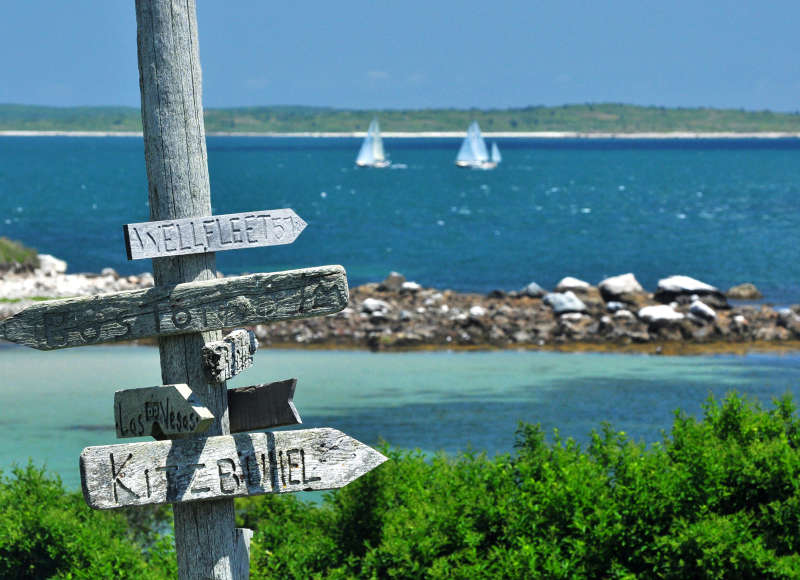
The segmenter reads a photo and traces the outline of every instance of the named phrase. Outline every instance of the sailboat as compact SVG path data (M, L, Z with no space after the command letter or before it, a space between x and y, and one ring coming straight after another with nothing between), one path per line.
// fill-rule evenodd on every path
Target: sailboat
M455 162L458 167L481 169L494 169L502 160L499 149L495 143L492 144L491 159L486 144L481 134L477 121L473 121L469 126L467 131L467 135L460 148Z
M360 167L365 167L384 168L390 166L390 161L386 158L380 133L379 125L377 119L373 119L369 126L367 134L359 151L356 161L356 165Z

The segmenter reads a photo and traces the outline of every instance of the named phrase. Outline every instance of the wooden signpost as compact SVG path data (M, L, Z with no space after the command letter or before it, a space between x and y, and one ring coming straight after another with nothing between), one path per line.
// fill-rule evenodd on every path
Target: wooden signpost
M158 336L163 386L118 391L113 399L117 437L150 436L163 440L85 448L80 458L82 488L88 505L100 509L172 502L179 579L240 579L248 577L251 530L236 528L232 497L339 488L387 460L383 455L333 428L250 434L246 431L301 423L292 400L296 379L228 390L224 381L250 366L257 346L252 332L240 330L221 340L223 328L332 314L347 307L348 281L341 265L216 279L214 251L291 243L307 225L290 209L272 210L212 216L202 108L195 0L136 0L137 34L144 145L152 222L124 225L128 259L153 258L155 288L39 303L0 323L0 338L43 350L48 350Z
M122 390L115 393L114 400L114 407L116 431L119 438L148 436L162 439L168 436L185 436L203 432L210 426L214 419L212 414L185 384L152 387Z
M81 478L84 496L90 506L97 509L105 509L136 505L187 502L214 498L331 489L341 487L384 462L386 458L375 450L335 429L320 428L306 430L228 435L197 439L119 444L85 448L80 457Z
M255 247L289 244L295 241L307 224L290 208L233 214L155 221L123 225L127 255L129 260L181 255Z
M47 350L157 336L175 335L283 320L312 317L338 312L347 305L348 291L345 271L340 265L209 280L85 297L72 298L35 304L0 323L0 338L42 350Z
M223 340L205 344L202 353L204 370L210 382L219 383L232 378L252 365L254 355L258 347L258 343L253 330L240 330L229 333Z

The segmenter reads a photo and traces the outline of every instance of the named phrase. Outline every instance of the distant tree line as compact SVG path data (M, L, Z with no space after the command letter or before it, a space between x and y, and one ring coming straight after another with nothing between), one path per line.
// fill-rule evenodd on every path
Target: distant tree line
M552 131L631 133L636 132L800 132L800 112L784 113L735 109L648 107L613 103L598 103L499 109L417 109L355 110L318 107L284 106L205 109L206 131L211 132L346 132L364 131L372 118L379 117L383 131L419 132L424 131L464 131L470 121L477 120L485 132L519 132ZM133 107L51 107L20 105L0 105L0 130L81 131L141 131L140 110Z

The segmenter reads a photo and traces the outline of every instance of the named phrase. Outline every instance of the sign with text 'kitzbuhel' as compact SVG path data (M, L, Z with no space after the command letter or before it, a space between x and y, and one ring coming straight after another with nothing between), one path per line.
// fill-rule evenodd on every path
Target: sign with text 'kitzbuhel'
M200 438L120 444L85 448L80 457L80 469L83 494L89 506L96 509L107 509L135 505L176 503L217 498L340 488L383 463L387 457L334 428L315 429L215 436L204 439Z
M345 272L341 266L322 266L313 268L226 278L84 297L50 301L32 305L0 323L0 338L42 350L48 350L108 342L132 340L146 337L181 334L325 315L339 312L347 306L348 290Z
M255 247L290 244L296 239L307 225L291 208L231 214L136 223L123 226L128 260L183 255Z

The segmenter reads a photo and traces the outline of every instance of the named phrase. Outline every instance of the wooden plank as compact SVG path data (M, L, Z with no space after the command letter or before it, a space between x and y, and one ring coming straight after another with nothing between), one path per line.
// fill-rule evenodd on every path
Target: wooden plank
M159 439L169 436L185 436L205 431L214 420L214 416L185 383L160 386L121 390L115 393L114 408L117 437L122 438L130 437L153 436Z
M231 433L239 433L282 426L299 424L302 422L293 400L297 379L288 379L280 382L243 387L228 390L228 396Z
M136 339L154 336L175 335L283 320L313 317L337 312L346 307L348 298L347 280L342 266L321 267L210 280L86 297L80 297L35 304L0 323L0 338L44 350Z
M121 444L85 448L79 458L83 493L88 505L96 509L107 509L136 505L188 502L216 498L331 489L342 487L388 459L380 453L339 431L331 428L215 436L204 439L197 438Z
M253 534L253 530L246 528L235 528L235 551L232 560L232 573L234 580L247 580L250 576L250 547Z
M258 344L255 334L252 330L239 329L230 333L221 340L208 343L203 347L202 356L202 362L205 373L210 382L221 383L237 375L242 371L252 366L254 357Z
M124 225L123 230L128 260L222 251L245 248L291 244L308 224L289 208L220 215L145 222Z

